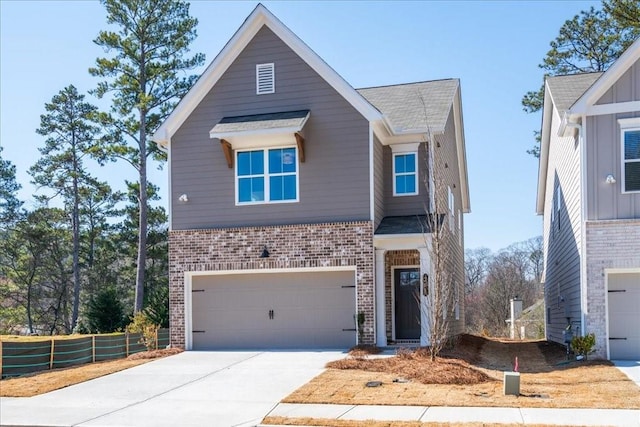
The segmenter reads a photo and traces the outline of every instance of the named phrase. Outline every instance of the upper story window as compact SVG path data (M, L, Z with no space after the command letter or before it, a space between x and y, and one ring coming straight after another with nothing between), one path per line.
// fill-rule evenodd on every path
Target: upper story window
M394 196L414 195L418 195L418 183L417 152L410 153L393 153L393 192Z
M264 64L256 64L256 92L258 95L265 94L270 94L275 93L275 68L274 63L268 63Z
M253 204L283 202L298 202L298 188L297 147L284 147L236 152L236 204Z
M623 153L624 153L623 160L623 192L636 192L640 191L640 128L634 129L622 129Z
M447 187L448 200L449 222L449 227L455 234L455 197L453 192L450 186Z

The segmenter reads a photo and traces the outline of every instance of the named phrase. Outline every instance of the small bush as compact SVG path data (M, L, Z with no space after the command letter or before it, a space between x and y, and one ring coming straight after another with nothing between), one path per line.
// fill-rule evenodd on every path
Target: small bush
M157 350L157 330L160 328L143 312L139 312L134 315L131 322L127 327L127 331L134 333L141 333L141 338L139 343L144 345L148 351Z
M587 359L587 355L592 352L595 346L595 334L591 333L584 336L576 336L572 338L571 345L572 348L576 354L584 356L585 360Z

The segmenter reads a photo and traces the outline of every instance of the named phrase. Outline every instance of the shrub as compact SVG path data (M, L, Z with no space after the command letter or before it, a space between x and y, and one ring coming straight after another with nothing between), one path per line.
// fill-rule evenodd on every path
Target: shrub
M158 325L154 324L152 320L143 312L139 312L134 315L131 322L127 327L127 331L134 333L140 333L141 337L139 343L144 345L148 351L157 350L157 335Z
M126 325L126 318L124 313L124 309L117 291L114 287L109 287L101 290L94 296L90 299L86 313L86 322L82 321L83 327L79 330L86 329L92 333L107 333L119 331Z
M595 334L591 333L584 336L576 336L572 338L571 345L572 348L576 354L584 356L585 360L587 359L587 355L592 352L595 346Z

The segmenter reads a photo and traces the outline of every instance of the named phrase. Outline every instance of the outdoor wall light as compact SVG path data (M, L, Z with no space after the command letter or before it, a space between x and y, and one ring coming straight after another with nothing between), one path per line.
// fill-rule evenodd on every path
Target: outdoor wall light
M188 197L186 193L182 194L181 194L178 199L179 202L185 203L189 201Z
M260 258L266 258L270 257L270 254L266 246L266 244L263 248L263 250L260 256Z
M606 177L605 182L608 184L614 184L616 183L616 179L615 178L612 174L608 174Z

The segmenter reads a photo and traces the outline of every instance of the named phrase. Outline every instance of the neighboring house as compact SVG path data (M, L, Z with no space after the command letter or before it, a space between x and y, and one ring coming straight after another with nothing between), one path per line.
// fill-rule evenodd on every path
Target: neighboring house
M537 202L537 214L544 214L544 273L547 339L564 343L563 332L569 324L574 334L594 333L596 337L596 356L611 359L640 358L640 40L637 40L606 72L552 77L546 78Z
M355 90L263 6L259 4L152 138L168 152L170 189L170 305L172 345L188 348L252 348L348 347L360 343L382 345L403 342L427 344L424 286L430 274L429 234L424 233L425 206L430 204L427 151L437 150L442 161L441 188L446 187L442 221L454 236L448 262L459 300L450 301L453 334L463 329L463 213L470 212L460 87L455 79ZM433 134L436 144L425 142Z

